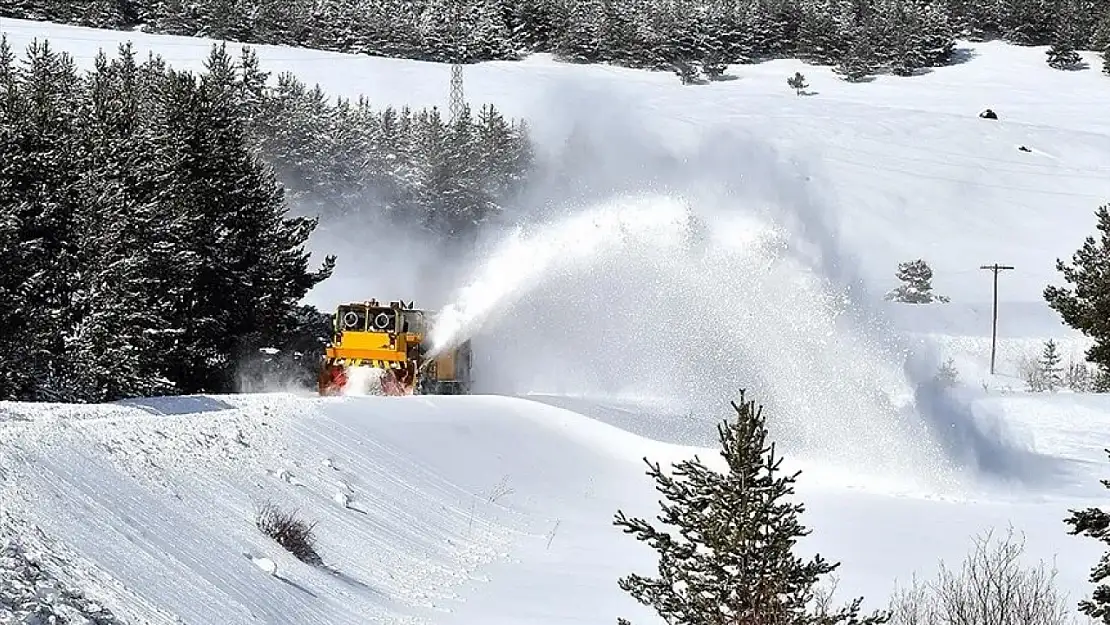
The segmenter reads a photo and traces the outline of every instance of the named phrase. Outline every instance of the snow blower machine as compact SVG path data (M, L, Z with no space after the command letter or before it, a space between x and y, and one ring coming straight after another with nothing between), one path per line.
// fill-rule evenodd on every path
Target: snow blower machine
M472 353L469 340L452 349L430 356L429 347L424 341L433 320L430 314L402 301L393 301L384 306L375 299L359 303L349 303L338 306L334 318L333 340L326 346L319 375L319 394L326 396L348 394L415 395L437 395L466 394L470 393Z

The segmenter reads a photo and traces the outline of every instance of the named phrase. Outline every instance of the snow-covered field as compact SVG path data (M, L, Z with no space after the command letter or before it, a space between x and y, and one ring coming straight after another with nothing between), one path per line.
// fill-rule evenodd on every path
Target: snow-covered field
M529 120L543 149L556 152L569 132L587 133L595 150L575 156L583 177L581 198L531 218L524 232L491 236L458 291L435 294L463 331L474 332L483 395L474 397L321 399L290 394L164 399L94 407L0 404L0 533L18 538L25 554L43 553L50 573L127 620L158 623L459 623L652 622L651 615L618 590L615 579L632 571L652 572L653 553L611 525L616 509L652 516L656 496L640 458L675 460L705 447L738 387L750 387L770 411L772 432L803 472L801 486L813 535L802 546L841 562L840 591L880 608L895 582L934 572L938 559L959 562L976 533L1010 524L1026 534L1029 559L1055 559L1061 585L1076 599L1088 593L1087 572L1098 557L1098 544L1065 535L1067 510L1105 500L1099 479L1110 474L1110 396L1024 393L1016 374L1022 354L1038 354L1042 340L1056 337L1067 357L1086 346L1043 302L1040 292L1057 277L1053 260L1069 256L1094 229L1093 211L1110 193L1110 115L1103 105L1107 79L1095 69L1061 73L1044 65L1044 50L967 43L966 62L909 79L889 77L851 86L821 68L785 61L731 68L734 81L683 87L673 76L608 67L568 67L538 56L520 63L488 63L466 68L466 97ZM257 46L265 70L294 72L333 95L368 96L380 105L445 106L449 73L446 66ZM2 20L0 27L17 49L42 36L90 66L97 50L131 39L141 55L153 49L174 66L199 70L212 42ZM269 499L316 521L324 570L294 560L254 527L254 508ZM346 298L403 297L404 268L388 279L342 261L337 277L311 295L324 308ZM898 261L927 259L949 304L913 306L884 303ZM978 266L998 262L1017 267L1000 275L999 375L988 376L992 276ZM955 359L963 386L941 393L927 382L947 355ZM372 243L371 234L354 232L350 241L314 241L320 251ZM785 80L797 70L807 75L810 95L796 96ZM976 117L987 106L999 113L998 122Z

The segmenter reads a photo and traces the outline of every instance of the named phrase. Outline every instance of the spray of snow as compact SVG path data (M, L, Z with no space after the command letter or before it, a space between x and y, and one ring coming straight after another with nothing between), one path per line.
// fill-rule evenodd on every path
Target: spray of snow
M580 158L582 187L596 181L600 192L545 208L544 219L504 236L444 310L432 336L438 350L469 337L476 341L476 385L479 392L616 397L668 397L686 415L684 444L714 445L716 423L728 416L727 401L744 387L769 410L773 435L791 453L827 467L902 480L911 488L960 489L981 472L1012 477L1031 466L1024 450L1011 445L1003 428L984 427L958 392L933 385L934 359L928 347L904 339L885 322L842 239L827 202L818 200L804 163L783 161L776 149L745 136L723 132L693 153L671 158L650 144L631 149L637 130L611 127L597 137L597 151ZM644 413L639 434L674 441L673 423L652 432L653 416ZM604 171L604 180L590 180L589 170Z
M529 232L520 227L511 233L484 264L475 279L460 292L456 300L441 311L431 332L432 354L438 354L471 335L495 313L504 315L517 297L536 287L552 273L588 269L597 257L639 244L661 251L684 243L691 227L689 207L683 202L666 196L645 195L638 197L622 197L613 202Z
M357 366L347 368L347 382L342 393L347 396L361 396L382 395L382 378L385 373L383 369L363 366Z
M514 380L528 385L499 391L577 393L637 396L665 391L691 411L714 416L690 419L707 437L721 414L722 397L734 396L737 384L759 388L761 397L776 408L778 434L801 450L834 462L842 459L844 449L854 449L850 464L917 477L922 466L936 467L932 477L948 477L942 452L930 441L924 428L904 410L913 392L896 367L880 361L872 347L845 331L838 320L845 303L829 292L821 280L788 255L782 231L750 213L695 211L705 198L646 195L614 200L535 228L530 234L514 232L493 253L452 305L445 308L433 339L439 349L491 326L505 339L489 347L495 370L483 379ZM526 381L513 369L532 373Z

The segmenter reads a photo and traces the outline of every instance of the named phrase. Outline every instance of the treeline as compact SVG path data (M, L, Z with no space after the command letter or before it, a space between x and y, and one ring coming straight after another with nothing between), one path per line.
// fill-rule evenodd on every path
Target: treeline
M530 52L548 52L570 62L607 62L634 67L717 74L723 65L790 56L821 64L840 65L843 72L856 76L884 70L906 75L922 68L950 63L957 36L1000 37L1018 44L1055 46L1049 61L1060 68L1076 61L1075 49L1106 50L1110 16L1106 0L1017 0L1001 3L985 0L521 0L186 0L96 0L74 3L63 0L0 0L0 16L44 20L113 29L141 28L152 33L208 37L248 43L286 45L345 52L434 61L514 60Z
M308 90L287 76L270 87L249 50L237 65L222 47L215 48L201 74L172 70L157 56L140 62L127 45L111 61L102 52L91 71L79 73L71 59L36 41L19 62L4 39L0 48L0 329L0 400L102 401L144 395L235 391L243 375L262 375L281 363L284 372L308 383L330 324L329 316L299 304L308 290L332 274L334 256L313 269L304 245L319 223L311 207L328 207L325 216L345 211L382 214L402 226L428 227L462 237L495 209L528 164L527 139L493 110L447 125L433 112L373 111L365 102L329 104L318 90ZM342 201L372 187L389 199L375 202ZM289 216L293 201L305 203L302 216ZM296 183L290 197L282 180Z
M325 226L332 216L385 218L395 226L423 229L438 237L462 238L471 236L482 223L498 216L523 187L533 166L533 150L525 122L507 120L490 104L473 115L466 106L455 120L446 118L436 108L414 111L408 108L376 110L364 97L353 102L342 98L332 103L319 87L309 88L289 73L278 76L273 87L265 87L269 77L258 70L256 58L249 52L242 62L251 93L253 130L260 156L273 165L296 210L321 217Z

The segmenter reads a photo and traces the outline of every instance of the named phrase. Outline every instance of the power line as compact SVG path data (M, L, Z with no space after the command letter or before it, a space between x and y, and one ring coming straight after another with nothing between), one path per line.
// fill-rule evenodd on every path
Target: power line
M997 332L998 304L998 277L1001 270L1014 270L1013 266L994 264L990 265L985 265L980 267L981 270L991 270L993 274L993 301L992 324L991 354L990 357L990 374L993 375L995 371Z

